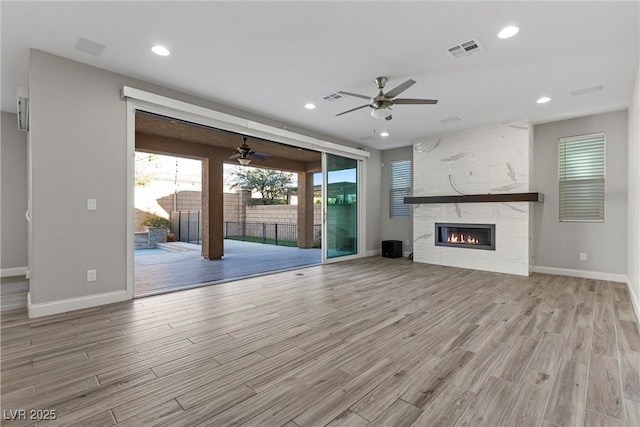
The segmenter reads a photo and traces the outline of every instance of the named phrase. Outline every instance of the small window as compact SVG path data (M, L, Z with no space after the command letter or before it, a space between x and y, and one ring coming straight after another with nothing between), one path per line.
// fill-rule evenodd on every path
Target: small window
M561 138L559 142L559 222L604 222L605 208L605 133L598 133L589 135Z
M390 205L390 218L410 218L411 206L404 203L404 197L411 196L411 160L400 161L390 162L389 171Z

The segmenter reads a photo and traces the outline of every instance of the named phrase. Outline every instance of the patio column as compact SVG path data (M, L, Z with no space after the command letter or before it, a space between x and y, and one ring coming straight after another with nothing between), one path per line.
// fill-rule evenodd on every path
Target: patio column
M309 248L313 247L314 239L314 209L313 200L314 192L313 173L298 172L298 211L297 215L298 239L298 248Z
M223 255L224 198L223 197L223 161L216 157L210 156L203 160L202 167L203 172L202 187L203 226L202 237L202 254L205 259L220 259Z
M238 203L239 214L238 215L238 223L246 223L246 214L247 206L251 197L252 192L252 188L246 187L242 187L238 189L237 188L236 193L239 194Z

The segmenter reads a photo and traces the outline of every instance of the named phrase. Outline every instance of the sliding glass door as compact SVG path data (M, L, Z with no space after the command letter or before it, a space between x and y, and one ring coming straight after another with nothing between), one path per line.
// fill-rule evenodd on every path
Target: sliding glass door
M324 153L324 234L325 238L323 244L325 259L329 259L354 255L358 254L358 234L359 226L358 222L359 214L358 202L359 174L359 160L326 153Z

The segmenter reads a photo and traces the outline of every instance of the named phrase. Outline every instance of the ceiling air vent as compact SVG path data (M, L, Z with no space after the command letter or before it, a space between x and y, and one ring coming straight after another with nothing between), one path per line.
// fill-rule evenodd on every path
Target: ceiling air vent
M79 36L75 45L75 49L95 56L101 56L105 48L105 46L96 42L80 37Z
M465 57L483 50L481 45L477 38L472 39L472 40L453 46L448 49L448 53L454 58L458 58Z
M343 99L343 96L337 93L332 93L322 98L326 101L332 102L339 101Z
M603 88L602 84L597 86L595 86L579 90L577 90L570 92L571 97L572 96L578 96L596 92L601 91Z

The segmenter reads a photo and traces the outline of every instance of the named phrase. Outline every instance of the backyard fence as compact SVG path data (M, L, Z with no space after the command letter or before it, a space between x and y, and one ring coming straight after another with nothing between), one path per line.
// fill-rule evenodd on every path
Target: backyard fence
M266 223L252 222L234 222L224 221L224 238L227 239L247 241L259 243L297 247L298 231L297 224ZM313 247L319 248L321 245L321 225L314 225L314 242Z
M283 246L288 246L297 247L298 233L298 229L297 224L267 223L265 222L236 222L224 221L224 239L238 240ZM201 212L174 211L170 213L171 227L171 231L175 236L177 241L197 244L201 244ZM321 248L321 225L314 225L314 242L313 247L317 248Z

